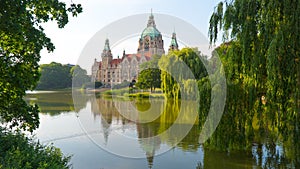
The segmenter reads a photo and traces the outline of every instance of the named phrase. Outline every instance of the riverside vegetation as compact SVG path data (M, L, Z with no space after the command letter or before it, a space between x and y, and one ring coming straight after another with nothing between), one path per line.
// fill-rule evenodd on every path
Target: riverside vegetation
M50 52L55 49L54 45L44 32L42 24L51 21L56 21L59 28L63 28L68 22L69 14L76 16L83 11L80 4L71 3L69 7L63 2L56 0L51 1L9 0L2 0L0 7L0 92L0 111L1 123L6 124L7 128L0 127L0 168L69 168L68 163L69 157L64 157L60 151L52 146L43 146L39 143L35 143L25 136L16 131L26 130L31 132L39 127L39 110L37 105L28 105L23 98L28 90L34 90L38 81L40 76L38 63L40 59L40 51L45 48Z

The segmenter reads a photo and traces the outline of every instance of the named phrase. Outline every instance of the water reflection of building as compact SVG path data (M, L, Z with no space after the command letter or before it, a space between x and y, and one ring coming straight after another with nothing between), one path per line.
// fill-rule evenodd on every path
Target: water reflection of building
M91 101L91 108L93 113L95 117L98 116L100 116L101 120L101 127L103 131L105 142L107 143L109 135L111 130L110 128L112 124L112 123L117 124L124 126L129 123L131 123L131 122L122 116L120 114L118 110L115 106L113 101L108 99L92 98Z
M153 114L157 112L138 113L134 112L132 108L137 108L140 104L136 100L132 101L124 101L115 99L113 100L109 99L97 98L93 98L91 101L92 107L92 111L95 117L100 116L101 118L102 128L104 135L105 141L108 141L109 134L113 125L120 125L126 129L126 126L128 126L132 129L134 126L136 129L137 135L141 149L145 152L149 168L152 168L154 161L154 157L161 147L161 144L165 144L171 147L176 146L184 151L196 151L199 147L198 139L200 131L198 126L196 125L191 128L187 134L186 127L187 126L192 124L184 124L184 122L193 121L193 119L189 119L189 111L196 111L191 108L190 104L194 104L192 102L187 104L183 106L177 103L169 102L165 104L162 100L154 101L151 102L151 107L154 106L154 109L150 109L153 111L158 111L161 113L158 118L148 123L135 123L131 120L126 119L123 115L128 116L132 113L131 119L141 120L142 122L153 117L149 114ZM176 132L168 133L160 135L174 124L172 123L177 119L180 109L180 105L183 111L182 115L184 120L175 125ZM180 136L184 136L183 140ZM119 112L122 111L122 114Z
M148 123L142 124L138 123L136 124L138 135L139 141L143 150L145 151L146 156L148 163L148 167L151 168L152 168L155 154L155 151L159 150L161 142L161 140L159 136L156 135L158 135L159 125L158 123Z

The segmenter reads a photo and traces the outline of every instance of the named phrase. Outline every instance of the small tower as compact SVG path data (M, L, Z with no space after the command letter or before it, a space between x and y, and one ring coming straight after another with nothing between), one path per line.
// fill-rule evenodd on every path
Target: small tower
M169 47L169 53L170 51L179 50L179 48L176 37L176 33L174 32L173 32L170 46Z
M91 81L94 82L98 80L98 76L97 76L99 69L100 62L97 62L97 60L95 57L94 62L92 66L92 70Z
M126 56L126 53L124 48L123 53L122 59L123 58L127 57Z
M105 41L105 45L103 51L101 55L103 66L103 68L108 68L108 66L112 60L113 59L112 54L110 48L109 41L107 38Z

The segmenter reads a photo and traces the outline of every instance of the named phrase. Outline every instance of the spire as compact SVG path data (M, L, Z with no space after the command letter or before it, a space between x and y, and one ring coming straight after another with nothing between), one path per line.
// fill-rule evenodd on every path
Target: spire
M172 35L171 43L169 47L169 51L175 50L179 50L178 47L179 47L177 41L176 35L175 31L174 31ZM175 28L173 29L175 30Z
M112 60L112 55L110 47L108 37L105 41L105 43L103 51L101 55L103 57L110 57Z
M110 124L101 116L101 122L103 133L105 145L107 145L108 141L108 137L110 133L110 129L108 128L110 128Z
M105 50L106 51L110 51L110 47L108 37L105 41L104 51Z
M152 11L152 7L151 9L151 14L150 14L148 22L147 27L152 27L156 28L156 23L155 25L154 17Z
M172 39L175 39L176 41L177 44L176 35L175 30L172 34Z
M148 168L151 169L152 169L154 158L154 152L153 154L151 153L146 153L146 156L148 164Z

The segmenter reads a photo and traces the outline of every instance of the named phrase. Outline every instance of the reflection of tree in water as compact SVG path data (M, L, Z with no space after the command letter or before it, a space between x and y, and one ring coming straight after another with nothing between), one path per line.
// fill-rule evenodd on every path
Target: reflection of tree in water
M199 147L198 139L200 132L198 124L197 126L198 120L193 114L197 113L198 111L195 106L195 101L176 101L168 100L165 105L163 112L158 120L155 120L156 123L159 123L159 134L166 132L168 133L165 135L161 135L162 142L167 144L172 147L176 146L184 151L197 151ZM167 132L171 127L177 132Z
M26 95L25 100L31 104L36 104L39 106L41 114L42 113L46 113L51 115L52 116L58 115L62 113L69 112L78 112L82 109L86 107L86 104L89 99L90 96L85 94L78 91L76 91L72 96L72 91L70 90L66 90L62 91L55 91L51 92L43 91L39 91L36 93L31 93ZM73 101L75 100L76 102Z
M255 113L250 117L244 113L237 110L235 113L231 113L225 112L220 123L212 137L204 144L204 158L202 163L196 168L253 168L253 166L264 168L299 168L300 152L299 120L296 119L287 121L280 121L280 127L276 126L268 116ZM186 103L185 106L181 106L180 102L153 102L149 103L149 100L143 100L142 102L132 101L113 100L97 98L92 101L92 109L95 116L101 115L102 127L107 138L108 137L111 125L116 124L123 126L130 125L135 125L138 135L140 146L145 152L150 169L153 165L155 153L160 149L162 143L171 146L175 146L185 151L198 151L200 146L198 140L203 123L206 117L202 115L197 123L201 123L198 125L194 125L184 138L180 141L178 135L184 134L186 124L181 123L175 125L174 121L178 118L180 110L187 112L196 111L189 105L194 103ZM135 106L143 112L138 113L138 118L144 120L152 117L150 115L144 112L149 110L149 104L156 107L155 111L162 111L161 115L151 123L140 123L136 124L120 115L118 110L125 108L127 103ZM171 134L159 135L168 130L171 126L176 128L177 134ZM189 119L190 117L188 113L183 113L183 119ZM129 114L133 110L127 109ZM143 107L144 102L146 107ZM186 121L193 121L191 119Z
M255 167L255 162L252 158L251 153L239 152L231 152L230 154L225 152L206 149L205 149L204 153L204 157L203 162L201 167L198 168L203 169L230 169L253 168L254 165Z
M278 129L267 130L268 134L259 130L251 129L255 131L253 132L248 131L251 127L246 125L244 131L239 128L237 124L232 121L228 120L220 124L217 130L209 140L205 143L205 147L210 148L204 151L204 168L224 168L225 165L228 168L241 168L237 166L231 166L227 161L231 161L232 165L233 163L251 167L254 166L265 168L300 168L300 161L299 154L300 156L299 132L292 131L284 137L276 131ZM211 161L211 158L216 159L216 153L220 152L224 156L217 161L223 162L223 166L219 166ZM217 152L210 153L210 150L216 150ZM249 156L242 157L241 154L246 154ZM245 161L238 161L241 159L249 159ZM240 152L235 156L234 152ZM225 116L222 120L229 118Z
M76 90L72 91L72 99L75 113L76 112L80 112L80 110L86 107L87 103L90 99L94 97L94 95L92 95L82 92L84 91L79 91Z
M254 164L246 162L246 164L257 166L264 168L300 168L299 124L300 122L297 118L299 113L287 112L282 112L272 109L259 100L255 101L253 104L249 104L246 100L243 89L233 85L228 88L229 92L227 98L226 108L221 120L214 134L204 144L207 148L231 154L229 153L236 151L241 151L251 155L249 158L253 158ZM215 168L218 166L209 167L210 163L209 161L204 161L204 168ZM209 151L205 150L205 155L206 159L213 158L208 155ZM200 116L200 121L204 122L207 116ZM238 99L231 99L233 98L240 98Z
M176 101L169 100L162 106L159 104L156 105L160 107L161 115L151 123L137 124L138 137L140 138L140 143L146 154L148 161L149 168L151 168L153 164L153 159L155 152L160 148L160 144L164 143L171 147L176 146L186 151L197 151L199 147L198 139L199 135L199 129L198 125L194 125L195 121L194 117L190 113L198 110L193 110L194 106L192 106L195 102L188 102L182 101L183 103ZM169 132L167 131L170 127L175 128L176 132ZM192 128L188 130L186 128L192 125ZM188 125L187 123L192 123ZM176 120L176 124L174 123Z

